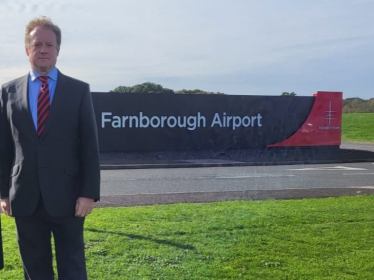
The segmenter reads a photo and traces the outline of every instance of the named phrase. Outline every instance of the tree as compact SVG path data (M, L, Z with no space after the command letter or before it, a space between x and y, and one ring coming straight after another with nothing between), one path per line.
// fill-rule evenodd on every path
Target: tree
M281 96L295 96L298 95L294 92L282 92Z
M161 93L172 94L176 93L171 89L165 88L161 85L149 82L144 82L146 83L138 84L136 85L131 87L123 86L119 86L109 92L128 93L153 93L157 94Z
M145 82L145 83L135 85L130 87L124 86L119 86L109 92L126 93L152 93L181 94L223 94L225 93L217 92L209 92L198 89L190 90L184 89L177 91L167 88L165 88L161 85L149 82Z
M356 97L352 98L348 98L343 100L343 113L365 113L374 112L374 106L373 108L374 103L370 100L366 100Z
M209 92L198 89L191 90L183 89L175 92L177 94L221 94L221 95L225 93L217 92Z

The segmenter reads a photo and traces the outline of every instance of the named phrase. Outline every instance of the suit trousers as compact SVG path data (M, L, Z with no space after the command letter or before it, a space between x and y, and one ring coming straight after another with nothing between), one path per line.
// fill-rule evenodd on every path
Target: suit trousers
M83 230L84 222L84 218L72 217L53 217L48 214L41 199L33 216L15 217L19 248L24 268L24 275L26 280L54 280L52 244L52 235L54 240L58 279L61 280L87 280L86 266L85 262Z

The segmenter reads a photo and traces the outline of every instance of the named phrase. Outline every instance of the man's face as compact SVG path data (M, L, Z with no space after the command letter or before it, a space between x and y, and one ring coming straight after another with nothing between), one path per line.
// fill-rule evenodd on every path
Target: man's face
M26 46L26 54L28 55L29 59L32 69L43 75L46 74L52 70L56 63L59 52L59 48L57 45L57 38L55 34L51 29L40 26L35 28L30 32L30 36L29 45Z

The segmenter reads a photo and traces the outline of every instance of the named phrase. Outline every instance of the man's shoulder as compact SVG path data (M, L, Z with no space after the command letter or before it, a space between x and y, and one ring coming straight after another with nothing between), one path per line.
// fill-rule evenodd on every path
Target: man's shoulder
M73 84L84 86L89 86L89 84L83 81L64 74L60 72L59 71L59 75L58 79L64 82L75 83Z
M26 80L26 83L29 75L30 74L25 74L27 75L22 76L7 82L2 85L3 88L7 88L21 84L25 82Z

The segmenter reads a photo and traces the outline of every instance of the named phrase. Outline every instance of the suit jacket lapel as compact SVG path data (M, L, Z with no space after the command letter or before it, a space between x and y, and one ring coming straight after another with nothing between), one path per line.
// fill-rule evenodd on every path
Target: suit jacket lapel
M32 131L30 131L30 135L32 135L37 138L37 134L34 123L32 117L29 104L28 84L29 78L29 74L26 75L20 78L20 83L16 85L16 92L20 94L18 94L18 99L22 115L25 120L25 128L26 128Z
M40 140L43 140L46 135L53 125L53 123L56 118L61 110L64 106L64 99L66 98L66 94L64 94L64 90L65 91L68 84L68 80L65 75L64 75L60 72L58 72L58 78L54 95L50 110L49 116L47 118L45 124L45 129L40 138Z

